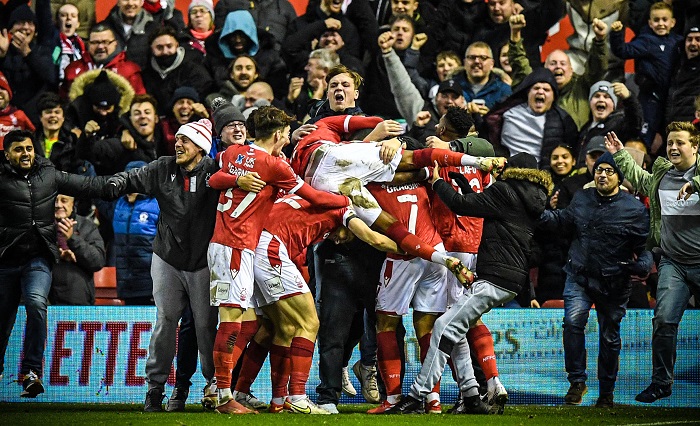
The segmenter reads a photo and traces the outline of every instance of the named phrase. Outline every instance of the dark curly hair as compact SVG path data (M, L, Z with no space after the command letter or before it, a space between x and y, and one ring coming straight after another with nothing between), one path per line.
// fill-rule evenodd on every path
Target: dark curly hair
M471 114L467 112L467 110L460 107L452 106L447 109L445 116L446 120L453 129L456 134L460 137L466 137L474 124Z

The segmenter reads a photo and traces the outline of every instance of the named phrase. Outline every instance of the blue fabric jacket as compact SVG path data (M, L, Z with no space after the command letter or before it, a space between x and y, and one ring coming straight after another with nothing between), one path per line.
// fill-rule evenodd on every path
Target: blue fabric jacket
M569 206L562 210L545 210L540 220L540 227L547 231L569 231L574 238L568 253L568 259L564 269L567 273L584 278L593 278L595 282L600 282L604 288L597 289L604 294L609 294L612 289L621 288L628 285L631 273L637 275L648 273L651 268L653 260L651 252L645 250L645 245L650 229L648 212L645 206L629 193L621 190L615 195L610 197L601 196L595 188L587 188L576 192Z
M492 110L495 104L503 100L512 94L512 90L510 86L502 81L496 74L491 73L489 80L483 88L478 93L474 93L471 88L471 86L467 79L466 71L457 73L453 78L462 88L463 94L466 102L469 102L475 99L483 99L486 106Z
M610 38L611 50L613 54L622 59L635 59L635 70L638 80L640 75L652 81L648 83L639 81L640 90L646 90L649 92L657 92L659 96L665 97L673 74L673 66L677 59L678 51L675 47L685 39L675 32L663 37L657 35L647 26L629 43L624 43L624 31L611 31Z
M138 195L135 203L129 203L126 197L122 197L116 202L113 219L114 239L113 245L116 257L117 283L117 293L120 298L129 298L151 296L153 284L150 271L153 249L153 243L157 230L157 224L160 213L160 209L155 198L143 195Z

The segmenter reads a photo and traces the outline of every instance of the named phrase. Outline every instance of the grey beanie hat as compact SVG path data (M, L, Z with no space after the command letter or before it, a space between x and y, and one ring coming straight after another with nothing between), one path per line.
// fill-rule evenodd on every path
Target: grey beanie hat
M224 126L234 121L239 121L245 123L246 119L241 111L230 102L221 97L217 97L212 102L212 111L213 109L212 118L214 123L214 127L217 135L221 135Z
M601 80L592 85L589 92L589 101L591 100L594 94L598 92L602 92L608 94L612 100L614 108L617 108L618 99L613 90L612 85L609 81Z

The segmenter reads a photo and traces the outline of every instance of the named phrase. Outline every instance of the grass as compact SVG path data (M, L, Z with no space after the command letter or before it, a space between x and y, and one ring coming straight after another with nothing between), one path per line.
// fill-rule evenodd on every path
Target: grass
M113 425L195 425L199 426L227 424L252 426L259 425L309 426L316 425L425 425L428 421L432 425L476 425L480 426L539 425L560 425L565 424L588 425L700 425L700 408L670 408L627 406L617 406L611 409L599 409L592 407L507 406L503 416L459 416L447 414L439 415L374 416L364 414L372 405L339 405L340 415L328 416L310 416L286 414L266 414L239 416L228 416L202 412L201 406L189 405L185 413L142 413L142 405L132 404L65 404L43 403L0 403L0 424L25 426L30 425Z

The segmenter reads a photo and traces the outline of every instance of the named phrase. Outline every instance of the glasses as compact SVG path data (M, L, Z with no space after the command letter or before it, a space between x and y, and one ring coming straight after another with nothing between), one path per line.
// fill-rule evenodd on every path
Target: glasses
M615 174L617 172L612 168L608 168L598 167L594 169L594 172L597 174L601 174L605 173L607 176L611 176Z
M202 7L200 8L192 8L190 11L190 15L197 15L209 13L208 9Z
M232 122L228 124L223 127L234 129L235 128L240 128L238 129L245 128L245 123L241 122Z
M92 46L107 45L109 45L116 41L117 40L113 39L111 40L94 40L89 41L89 44Z
M477 60L478 59L483 62L488 61L486 60L492 59L491 57L484 55L466 55L466 59L473 62Z

